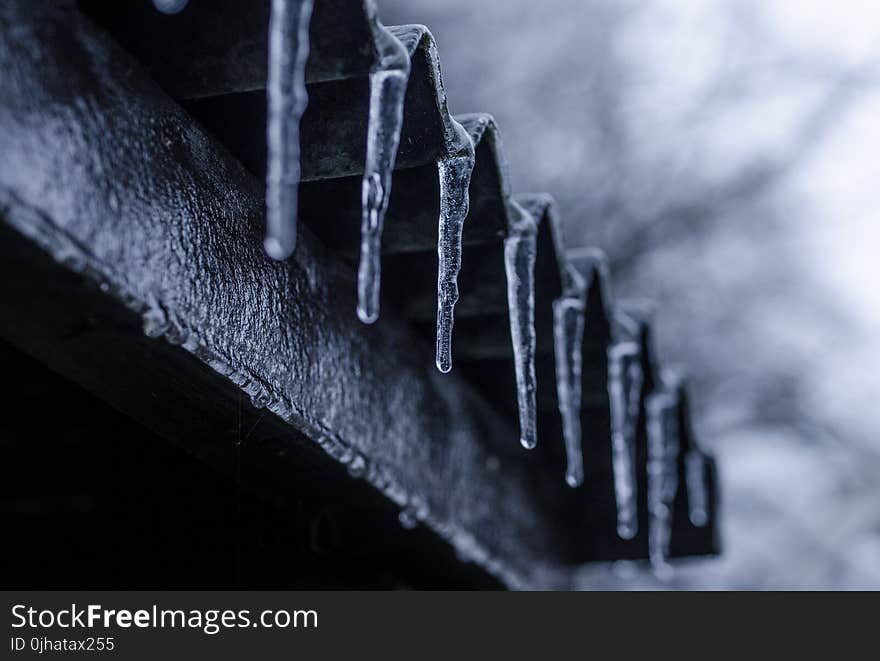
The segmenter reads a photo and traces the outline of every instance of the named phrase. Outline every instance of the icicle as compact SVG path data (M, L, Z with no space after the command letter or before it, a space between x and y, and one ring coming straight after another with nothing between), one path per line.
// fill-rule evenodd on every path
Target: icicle
M676 399L667 393L661 393L650 397L646 408L647 418L648 464L647 468L648 486L648 506L650 519L649 532L649 555L651 563L657 573L668 569L667 561L671 536L672 511L678 484L677 465L679 449L679 434Z
M438 281L436 361L437 368L445 374L452 369L452 335L454 320L454 308L459 296L457 280L461 265L461 245L464 222L469 210L469 189L471 174L476 160L473 140L461 125L452 120L456 135L455 142L457 149L447 149L451 155L442 157L438 162L440 193L440 208L438 228Z
M379 57L370 75L370 100L365 169L362 185L362 212L360 262L358 276L358 300L357 313L363 323L374 323L379 315L379 300L381 277L381 240L385 217L390 197L393 173L403 120L403 109L410 68L409 54L401 42L377 22L374 34Z
M516 203L508 202L508 213L515 217L504 241L504 250L511 338L514 355L521 443L527 449L535 448L537 441L537 418L535 362L536 343L534 323L535 312L534 293L534 271L536 256L537 225L532 217Z
M188 0L153 0L154 7L160 12L164 14L171 15L181 12L188 4Z
M608 385L611 419L612 441L612 459L618 520L617 527L619 536L624 539L630 539L634 537L638 529L636 498L634 431L638 414L639 398L642 381L641 369L638 361L640 353L638 345L633 342L622 342L610 346L608 353Z
M584 475L580 416L582 393L581 373L582 367L582 347L585 319L585 302L581 296L566 296L555 301L553 305L554 317L554 331L557 395L563 428L563 434L567 457L566 482L571 487L578 487L583 483Z
M704 469L704 457L699 451L690 451L685 458L685 475L689 507L689 519L694 526L703 527L708 524L708 505L707 488Z
M272 0L269 34L267 148L267 228L264 246L268 255L277 260L285 259L293 253L296 242L298 206L298 188L300 177L300 147L299 124L308 102L305 80L309 46L309 27L314 0Z

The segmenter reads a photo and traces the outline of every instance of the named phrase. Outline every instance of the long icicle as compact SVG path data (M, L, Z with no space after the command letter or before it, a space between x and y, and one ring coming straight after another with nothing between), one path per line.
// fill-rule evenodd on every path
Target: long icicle
M675 494L678 488L677 463L680 444L675 398L666 391L650 396L646 405L647 425L648 465L647 463L649 526L649 557L654 571L660 573L668 570L667 561L671 536L671 523Z
M469 185L475 161L475 149L471 137L461 125L452 120L452 125L455 135L453 142L456 148L448 148L449 155L441 158L438 162L440 197L440 208L438 226L438 258L436 366L444 374L452 369L452 336L454 321L454 307L459 297L458 276L461 267L463 226L469 210Z
M534 270L536 258L537 226L532 216L514 202L508 202L508 213L515 218L504 242L504 249L511 337L514 356L521 443L524 448L531 449L537 445L537 416L535 362L536 343L534 321L535 314L534 291Z
M638 360L640 353L639 346L633 342L620 342L611 346L608 351L608 387L611 419L612 443L612 461L617 508L617 534L624 539L632 539L638 530L635 471L634 442L634 426L637 419L642 376Z
M309 28L314 0L272 0L269 30L269 53L267 91L268 112L267 127L267 190L266 195L267 225L264 246L268 255L277 260L287 259L296 247L298 204L298 189L300 178L300 145L299 124L308 102L308 96L305 81L309 47Z
M585 302L583 296L567 295L553 302L554 322L554 342L557 388L557 396L563 428L563 436L566 450L567 464L565 479L568 485L573 488L583 485L584 474L580 412L582 401L582 347L585 322Z
M403 109L410 70L409 55L403 44L376 20L374 36L379 58L370 73L370 100L365 168L362 184L362 211L360 261L358 275L358 316L363 323L374 323L379 317L381 274L381 243L384 221L390 198L393 174L403 121Z

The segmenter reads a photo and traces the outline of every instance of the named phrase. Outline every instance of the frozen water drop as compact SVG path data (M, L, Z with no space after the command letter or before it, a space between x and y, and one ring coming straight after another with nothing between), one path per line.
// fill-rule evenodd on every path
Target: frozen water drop
M379 55L370 75L370 99L365 166L362 188L362 213L360 259L358 278L358 317L365 323L373 323L378 319L381 276L381 239L391 191L393 174L403 121L403 110L410 69L409 55L400 41L377 22L374 34Z
M440 207L438 227L438 260L436 366L444 374L452 369L452 337L454 321L454 307L459 298L458 275L461 267L463 226L469 210L469 184L475 161L474 145L470 136L461 125L453 121L458 148L438 161L440 192Z
M567 455L566 483L574 489L583 483L584 473L580 414L582 395L582 346L585 321L585 300L580 296L566 296L554 302L554 341L557 387L557 396L563 428L563 436Z
M364 476L367 470L367 464L365 458L361 455L356 453L348 464L347 470L350 476L354 478L360 478Z
M268 112L267 127L267 170L266 195L267 227L264 248L269 256L277 260L285 259L293 253L296 242L298 206L298 189L300 178L300 147L299 124L308 102L305 80L309 48L309 28L314 0L272 0L269 28L269 53L267 91Z
M187 337L186 333L177 322L170 322L165 330L165 337L167 342L175 346L180 346L186 343Z
M418 524L418 520L416 517L415 511L409 507L405 507L399 514L399 521L402 527L408 530L414 529Z
M521 443L527 449L535 448L537 441L537 428L536 381L534 361L536 346L534 322L534 271L536 256L537 225L532 217L516 203L510 202L509 211L515 219L504 241L504 250L511 338L514 356Z
M270 402L269 394L264 390L260 389L251 395L251 400L253 407L259 409L266 408Z
M164 327L160 325L154 320L150 318L144 318L143 328L144 334L148 337L154 339L160 337L164 331Z
M162 308L155 306L151 306L143 315L143 331L146 336L153 339L161 337L165 333L169 326L167 316Z
M85 261L77 250L71 247L64 247L57 253L56 258L59 262L71 270L79 272L85 270Z

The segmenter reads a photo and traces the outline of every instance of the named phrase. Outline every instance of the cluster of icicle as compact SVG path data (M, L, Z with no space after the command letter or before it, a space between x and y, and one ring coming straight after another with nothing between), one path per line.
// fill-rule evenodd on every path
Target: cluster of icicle
M266 252L274 259L283 260L292 255L296 244L298 189L300 178L299 124L307 105L306 68L309 50L309 26L314 0L273 0L270 23L268 80L267 171L267 231L265 241ZM410 71L409 53L399 39L379 22L371 7L371 22L377 57L370 71L370 97L365 168L362 184L362 212L357 314L365 324L378 320L381 276L381 238L391 193L393 175L403 122L403 108ZM473 141L463 127L451 119L445 154L438 162L440 197L438 259L437 368L446 373L452 368L452 332L458 292L457 280L461 265L461 238L469 207L469 184L475 160Z
M306 70L309 48L309 25L314 0L273 0L270 24L268 82L267 171L267 230L264 247L271 258L282 260L292 255L296 244L298 189L300 177L299 123L307 105ZM370 98L365 168L362 184L362 210L357 315L365 323L374 323L379 317L381 270L381 241L403 121L403 108L410 71L409 53L399 39L373 16L371 20L377 57L370 73ZM458 277L461 267L462 235L469 208L469 185L475 162L474 144L468 132L450 117L444 154L438 161L440 208L438 223L438 256L436 366L444 374L452 369L452 339L455 305L459 298ZM520 400L527 403L527 413L521 416L523 422L522 443L528 447L535 445L534 344L532 285L534 258L534 230L521 237L517 228L504 251L509 255L508 272L523 282L511 287L513 301L529 305L528 312L511 313L513 336L522 339L514 346L518 357L517 379L525 391Z
M624 311L616 311L612 303L607 265L600 251L587 248L569 253L569 260L585 281L555 304L556 328L557 374L559 381L559 398L564 430L568 427L568 420L579 413L580 398L579 379L575 382L567 376L580 368L578 357L572 353L573 342L580 346L583 329L583 291L597 278L606 317L611 323L612 340L607 350L608 374L607 387L611 421L612 462L618 534L622 539L631 539L638 533L636 462L636 444L637 426L644 389L642 334L639 323ZM666 374L659 385L647 398L645 407L648 453L647 477L649 521L648 539L650 559L657 573L667 570L673 506L678 484L678 463L684 461L690 520L697 527L708 523L708 486L705 481L705 457L696 449L683 453L680 442L684 430L679 429L681 386L677 377ZM580 444L575 445L570 439L580 440L580 427L565 432L569 461L568 481L574 486L580 462Z
M296 243L300 155L299 124L307 105L306 68L309 51L309 26L314 0L272 0L269 43L268 98L267 229L264 248L273 259L284 260L293 253ZM410 74L410 54L400 40L373 15L371 20L377 57L369 75L370 99L363 184L357 315L365 323L374 323L379 317L382 231L391 193L393 173L403 124L405 96ZM436 366L444 374L452 369L452 338L462 256L462 236L469 209L469 184L476 160L472 136L449 116L444 154L438 161L439 190ZM534 274L538 225L536 219L513 200L507 200L508 230L504 245L510 327L515 362L521 443L526 449L537 446ZM614 342L608 349L608 389L612 427L612 459L619 536L628 540L637 533L635 458L635 431L642 389L641 347L633 340ZM572 268L571 283L553 306L556 383L567 461L565 480L572 488L582 485L584 478L581 420L582 360L587 284L583 274ZM647 408L649 455L649 510L653 521L648 541L655 566L661 566L668 552L672 500L677 486L678 437L674 395L664 391L651 397ZM695 525L705 525L707 517L702 455L690 452L686 466L691 518ZM604 264L593 256L589 271L607 282ZM624 316L614 319L625 327L633 322ZM626 336L637 337L638 333L627 327Z
M708 521L708 486L705 481L705 456L696 448L684 448L680 439L688 432L681 426L687 423L683 410L683 393L680 377L671 373L665 373L661 385L648 399L646 404L648 453L648 507L651 524L649 531L649 557L652 565L658 573L668 572L672 520L676 493L679 488L679 463L684 465L684 475L689 507L688 516L692 525L699 527L705 526Z

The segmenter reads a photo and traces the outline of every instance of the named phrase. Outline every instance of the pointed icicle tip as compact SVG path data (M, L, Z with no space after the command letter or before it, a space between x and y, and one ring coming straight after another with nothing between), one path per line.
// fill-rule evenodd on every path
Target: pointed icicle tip
M534 272L537 249L537 225L531 215L514 202L509 202L508 211L513 221L504 242L504 250L511 338L514 356L521 443L524 448L533 449L537 444L537 415L535 361L536 343L534 321L535 314L534 291Z
M441 373L449 373L452 368L452 337L454 321L454 307L459 298L458 279L462 257L462 236L464 225L469 209L469 185L475 161L474 142L461 125L453 121L457 136L457 145L450 155L442 157L438 162L440 193L440 209L438 227L437 335L436 340L436 366Z
M369 325L379 318L381 277L381 245L384 222L390 198L392 181L404 115L404 102L409 78L410 64L408 52L400 41L377 21L374 27L374 36L378 53L378 58L370 74L370 98L365 165L362 187L362 212L360 258L358 274L358 318Z
M293 252L296 244L298 205L298 188L300 180L300 121L308 102L306 83L306 67L309 51L309 28L314 0L272 0L269 28L269 55L267 81L267 166L266 189L266 237L263 246L270 257L277 260L287 259Z

